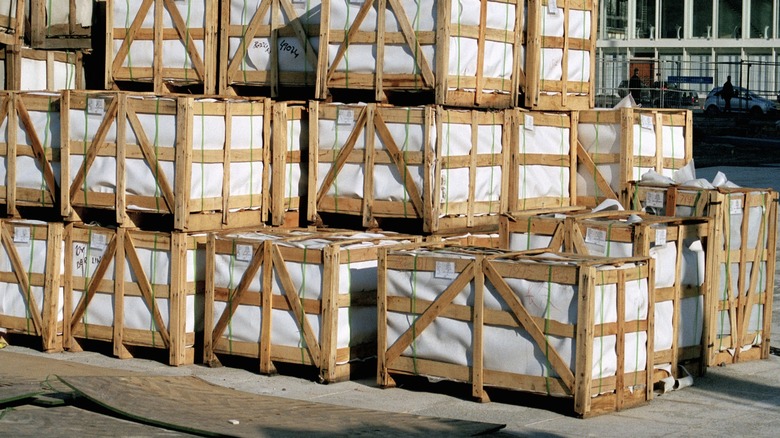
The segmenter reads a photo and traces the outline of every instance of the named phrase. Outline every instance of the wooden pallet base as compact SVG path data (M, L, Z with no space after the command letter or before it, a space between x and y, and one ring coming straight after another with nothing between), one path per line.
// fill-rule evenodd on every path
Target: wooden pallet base
M47 353L59 353L64 351L63 344L63 337L60 331L52 340L51 346L47 348L41 336L30 334L23 330L9 330L4 332L0 331L0 345L4 343L8 345L15 345L27 347Z
M105 226L114 226L132 229L141 229L149 231L162 231L166 232L174 230L174 215L165 213L129 211L118 219L115 210L74 207L71 215L64 220L70 223L99 223ZM229 212L226 219L221 212L203 213L190 214L188 227L185 231L213 231L228 230L240 228L254 228L263 227L262 211L259 209L234 212ZM297 212L287 212L291 215L285 215L283 227L292 228L297 226L299 220Z
M192 334L187 335L186 342L188 346L184 348L184 360L177 362L170 359L169 349L165 345L158 335L155 339L150 332L125 328L119 340L114 335L112 327L97 326L91 325L85 328L82 324L82 329L72 335L65 345L67 350L72 352L91 351L102 351L111 347L113 356L122 359L129 359L139 357L153 357L172 366L190 365L194 363L195 353L194 343L196 336Z

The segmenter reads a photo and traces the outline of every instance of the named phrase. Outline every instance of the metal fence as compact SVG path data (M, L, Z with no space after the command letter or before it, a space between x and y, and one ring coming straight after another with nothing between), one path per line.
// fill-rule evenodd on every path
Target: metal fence
M685 61L680 60L681 56L675 56L659 59L633 59L612 55L598 56L596 67L596 107L611 107L629 93L629 81L636 68L642 84L639 101L643 106L703 109L707 95L716 87L721 87L729 75L733 85L739 93L751 96L755 95L778 103L780 87L780 63L772 62L761 59L741 59L737 56L719 56L717 62L706 61L711 56L704 56L700 59Z

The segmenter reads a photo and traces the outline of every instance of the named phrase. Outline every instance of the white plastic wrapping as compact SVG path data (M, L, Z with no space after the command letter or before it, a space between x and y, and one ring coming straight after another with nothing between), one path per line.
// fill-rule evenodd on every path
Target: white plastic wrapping
M586 51L569 49L566 53L568 69L564 75L563 68L564 50L560 48L542 48L540 51L541 75L540 79L545 80L589 83L590 79L590 52ZM563 8L558 7L556 13L551 13L547 7L541 12L541 33L542 43L544 47L544 37L564 37L564 32L569 38L589 40L591 32L591 15L590 11L570 9L568 16L568 31L566 32L564 21L566 15ZM570 88L569 94L587 94L588 88L578 91L576 86Z
M568 200L571 196L570 189L570 164L568 158L563 158L569 155L571 150L570 129L566 127L544 126L532 121L535 115L522 113L525 120L518 128L519 149L518 166L518 182L519 186L518 199L520 209L525 209L525 201L537 198L552 198L561 200L560 205L569 205ZM532 161L531 155L549 155L562 156L560 166L533 164L526 164L526 155ZM561 115L562 119L566 116Z

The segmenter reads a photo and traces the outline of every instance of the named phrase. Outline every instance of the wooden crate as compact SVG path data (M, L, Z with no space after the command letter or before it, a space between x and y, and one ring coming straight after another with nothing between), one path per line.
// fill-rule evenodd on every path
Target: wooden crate
M94 0L70 0L64 1L28 0L28 25L25 29L26 35L31 47L42 49L91 49L91 42Z
M420 3L402 0L390 0L386 2L360 1L356 3L323 0L321 12L319 54L329 54L319 57L317 91L318 98L326 98L332 90L373 90L377 101L385 100L387 92L404 91L432 93L436 104L466 107L505 108L517 106L519 89L522 84L521 47L523 43L523 20L525 3L521 0L486 0L470 5L468 13L458 13L458 4L450 0ZM444 21L436 17L454 17Z
M105 89L132 87L129 83L148 83L156 94L164 93L173 88L190 86L205 94L216 94L217 65L216 27L218 23L217 0L189 0L185 2L173 0L135 0L128 2L121 0L107 0Z
M19 45L17 46L5 46L0 49L0 88L7 90L20 90L27 91L50 90L85 89L85 82L82 52L71 52L47 50L36 50Z
M389 234L372 234L350 231L275 231L261 233L210 235L207 246L204 361L213 365L219 363L218 354L245 356L258 359L260 373L275 373L274 362L309 365L318 368L321 380L330 382L348 379L354 362L372 357L376 350L376 274L377 252L384 245L418 241L418 237Z
M0 121L7 129L0 130L0 161L5 169L6 175L0 182L0 203L4 204L5 214L12 217L22 217L19 207L34 207L41 212L41 216L56 214L60 192L59 169L61 158L61 98L59 94L43 92L0 92Z
M305 157L308 152L309 136L308 132L309 126L308 106L304 103L288 102L278 102L273 105L272 133L271 180L270 184L271 194L270 216L269 221L271 225L280 226L291 224L296 227L306 215L305 209L307 205L306 198L308 187L308 164Z
M196 303L203 291L203 272L202 249L197 245L205 243L205 236L178 232L164 233L68 224L65 230L65 270L64 281L65 347L71 351L81 351L84 339L111 342L115 356L122 358L132 357L131 346L147 347L168 351L168 364L175 366L192 364L194 360L195 331L202 321L202 316L196 313Z
M21 45L23 37L24 27L24 12L25 2L18 0L0 0L0 44L13 45Z
M586 110L594 107L596 90L595 83L598 0L527 0L528 7L525 72L525 107L537 110Z
M464 247L496 248L499 248L500 244L500 237L498 233L471 233L459 234L434 235L425 236L425 241L431 243L435 243L439 242L445 244L453 244Z
M312 118L309 127L309 221L316 221L319 212L361 216L364 227L375 227L378 220L393 218L411 219L423 222L418 230L431 233L497 229L498 216L508 205L507 195L510 127L511 116L504 111L452 110L437 106L413 107L389 107L375 104L359 105L321 104L312 101L310 112Z
M4 261L0 266L0 276L2 284L0 291L0 327L9 333L17 333L39 337L44 351L61 351L63 347L63 299L60 285L61 279L63 228L63 223L47 223L35 221L1 219L0 224L0 256Z
M219 0L221 12L219 48L220 69L219 89L221 94L236 93L235 87L263 87L271 97L277 97L280 87L310 88L309 96L313 97L317 80L318 54L315 39L320 37L320 27L321 1L317 0L304 2L264 0L248 3L243 0Z
M639 181L644 173L651 170L669 177L677 170L692 162L692 114L691 110L623 108L618 110L579 111L577 154L578 161L577 204L593 207L606 199L622 199L629 182Z
M709 317L712 322L709 328L709 366L767 358L769 354L777 249L777 211L778 193L768 189L738 188L700 189L693 187L665 187L631 183L628 191L630 195L623 202L643 206L654 213L672 216L705 216L713 220L713 239L715 243L712 280L712 299L709 308Z
M652 389L653 343L652 331L654 312L653 296L654 260L646 258L610 259L558 254L554 256L516 254L487 255L450 247L424 247L382 251L379 257L379 318L378 383L385 387L394 385L393 374L417 375L471 383L473 397L482 401L490 400L484 388L493 387L573 398L575 413L584 416L615 411L651 400Z
M63 182L63 215L73 220L89 220L89 209L102 209L116 212L115 223L129 227L145 216L158 215L171 230L196 231L253 226L257 227L266 220L271 203L269 163L271 159L271 131L272 105L269 99L227 99L200 97L166 97L118 92L67 92L64 96L63 128L68 138L63 148L62 173L71 176Z
M514 251L540 249L609 257L652 257L656 260L655 295L655 382L671 377L678 378L688 375L678 368L682 366L693 375L701 375L706 371L707 357L707 332L712 323L707 310L713 297L711 284L716 241L712 237L712 220L705 218L679 218L649 215L645 213L628 211L608 211L594 212L573 209L568 212L550 212L518 213L512 218L502 217L500 229L502 248Z
M576 191L576 152L575 148L577 132L577 112L546 113L516 110L513 115L514 119L512 137L512 160L509 187L509 211L517 211L559 207L573 205Z

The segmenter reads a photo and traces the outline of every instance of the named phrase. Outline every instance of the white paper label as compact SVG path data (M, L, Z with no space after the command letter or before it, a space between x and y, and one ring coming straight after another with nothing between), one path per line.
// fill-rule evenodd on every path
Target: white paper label
M31 236L31 227L15 227L14 229L13 242L19 244L26 244L30 242Z
M645 203L647 207L662 208L664 207L665 193L661 191L647 191L646 196Z
M653 130L653 117L651 116L642 114L641 116L640 114L640 123L642 128L645 129L649 130Z
M251 245L237 244L235 252L236 260L243 261L251 261L253 254L253 249Z
M105 112L105 101L101 98L92 98L87 100L87 110L88 114L103 115Z
M730 201L730 214L738 214L742 213L743 208L742 199L733 199L731 200Z
M588 228L586 231L585 242L587 243L594 244L600 246L606 246L606 242L607 232L603 230Z
M338 109L337 125L352 125L354 122L354 110L350 109Z
M667 227L663 227L661 228L656 229L655 234L655 245L657 246L661 246L666 245L667 241Z
M459 275L455 270L455 262L435 261L435 271L434 276L435 278L450 279L454 279Z
M557 1L555 0L548 0L548 14L555 15L559 14L558 13Z
M524 115L524 127L526 130L533 131L534 129L534 119L532 115L528 114Z
M100 233L93 233L91 236L90 247L96 249L100 250L104 250L107 246L107 235Z

